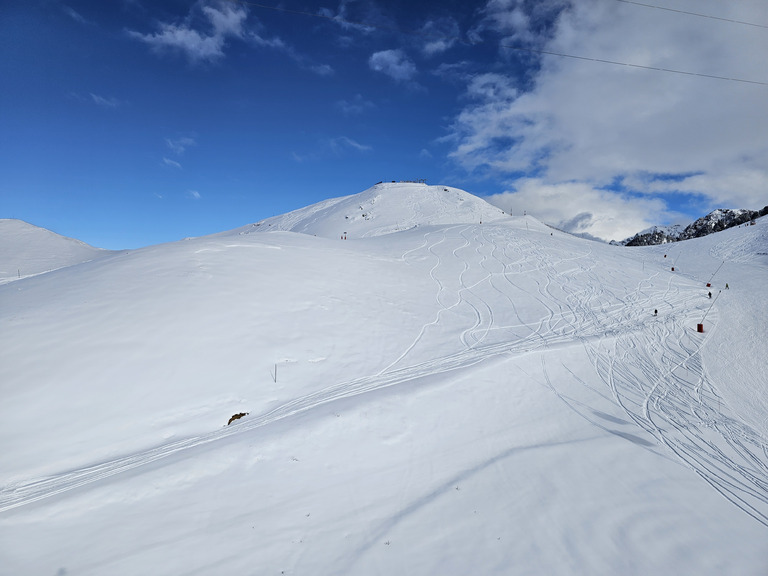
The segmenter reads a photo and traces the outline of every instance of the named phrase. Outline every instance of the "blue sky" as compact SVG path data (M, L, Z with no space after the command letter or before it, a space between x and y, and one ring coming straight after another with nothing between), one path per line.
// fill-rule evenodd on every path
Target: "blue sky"
M716 207L762 208L768 201L768 77L763 58L768 52L768 8L763 0L663 0L652 5L618 0L509 0L420 2L359 0L284 0L274 9L229 1L65 0L9 0L0 9L0 217L18 218L106 249L132 248L226 230L329 198L357 193L382 180L416 179L463 188L509 210L530 213L555 226L608 239L622 238L649 225L691 220Z

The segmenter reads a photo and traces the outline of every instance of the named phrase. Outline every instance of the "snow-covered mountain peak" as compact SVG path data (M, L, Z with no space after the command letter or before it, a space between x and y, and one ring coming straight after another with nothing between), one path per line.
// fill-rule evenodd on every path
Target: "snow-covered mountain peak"
M472 223L496 220L504 217L504 212L480 198L460 189L447 186L410 182L381 182L355 195L331 199L282 215L270 218L238 230L241 234L259 231L290 231L330 238L358 238L379 236L420 226Z
M660 233L671 237L676 237L680 235L684 228L681 224L674 224L676 225L664 226L652 226L639 232L637 235L654 234Z
M630 246L642 246L655 245L701 237L733 227L748 223L768 214L768 205L761 210L755 211L744 209L717 209L698 219L684 228L680 225L668 226L654 226L644 230L620 242L612 243Z

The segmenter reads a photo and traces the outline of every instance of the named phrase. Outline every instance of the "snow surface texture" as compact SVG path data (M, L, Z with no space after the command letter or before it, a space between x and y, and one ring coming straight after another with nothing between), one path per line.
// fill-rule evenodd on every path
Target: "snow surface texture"
M234 231L102 257L0 285L0 387L0 574L9 574L671 574L768 574L768 380L763 369L768 347L768 221L670 245L628 248L587 241L548 228L531 217L510 217L463 191L414 184L381 184L353 197L332 200ZM26 259L8 228L0 228L0 263ZM231 415L249 413L228 426Z

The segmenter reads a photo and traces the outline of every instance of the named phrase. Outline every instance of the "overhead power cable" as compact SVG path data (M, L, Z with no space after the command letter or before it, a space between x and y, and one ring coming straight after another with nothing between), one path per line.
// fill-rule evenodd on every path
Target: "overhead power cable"
M615 0L623 3L661 10L687 15L694 16L716 20L737 24L750 26L768 29L768 25L761 24L737 20L714 16L710 15L687 11L665 7L628 0Z
M768 82L686 71L668 68L657 67L612 60L544 50L534 48L515 46L503 43L498 46L512 50L559 57L646 70L661 72L755 85L768 86ZM241 4L288 14L312 17L355 26L388 31L406 35L428 37L434 39L452 40L467 45L473 46L484 43L468 40L458 36L426 34L422 31L404 30L391 26L385 26L350 20L334 16L268 5L248 0L227 0L234 3ZM630 3L639 4L628 0L616 0ZM646 5L652 7L656 6Z
M634 68L684 75L727 81L751 84L757 85L768 86L768 82L764 82L702 73L636 64L624 62L591 57L581 56L571 54L527 48L518 47L501 44L502 47L511 49L574 59Z

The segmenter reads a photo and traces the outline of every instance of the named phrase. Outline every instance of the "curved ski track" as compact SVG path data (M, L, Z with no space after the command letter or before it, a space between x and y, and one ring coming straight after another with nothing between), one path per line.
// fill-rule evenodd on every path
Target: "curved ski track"
M91 466L36 480L11 484L0 489L0 512L23 506L147 465L180 452L253 430L331 402L428 376L468 367L497 355L523 353L575 344L584 346L600 378L626 416L737 506L768 527L768 442L728 410L708 376L700 351L706 338L688 329L701 311L698 288L683 280L675 284L670 277L663 291L653 287L654 273L625 294L606 289L589 250L581 254L563 253L532 235L511 235L504 226L460 225L425 232L424 243L400 256L404 263L415 257L434 261L429 274L434 283L437 311L433 320L425 324L399 357L380 373L349 380L292 400L264 414L245 418L234 425ZM407 357L417 355L425 339L441 335L438 328L448 312L466 322L453 351L441 357L405 363ZM667 313L649 326L647 311L655 307ZM514 302L524 296L528 301L524 318ZM539 306L537 318L531 317L531 297Z

